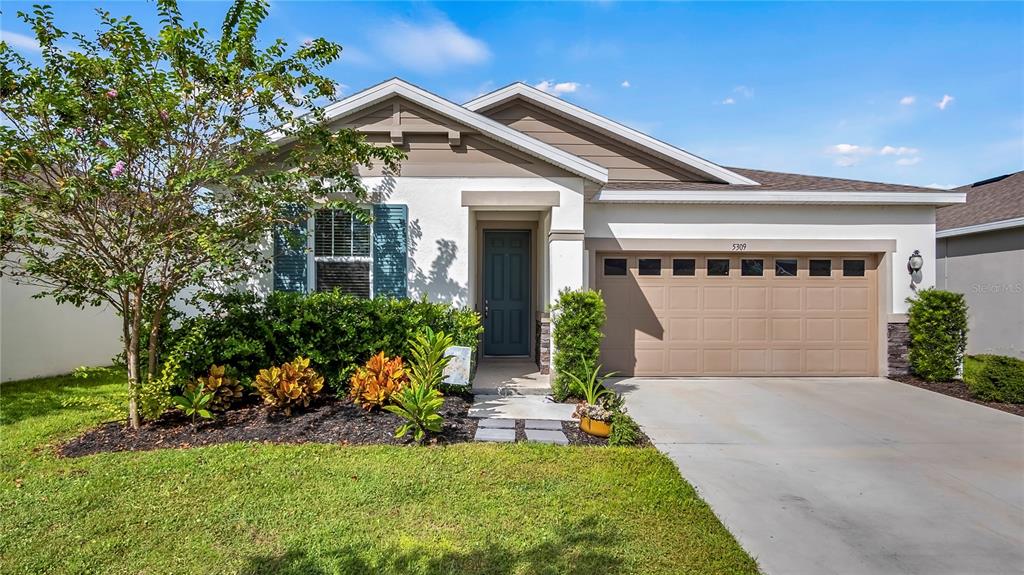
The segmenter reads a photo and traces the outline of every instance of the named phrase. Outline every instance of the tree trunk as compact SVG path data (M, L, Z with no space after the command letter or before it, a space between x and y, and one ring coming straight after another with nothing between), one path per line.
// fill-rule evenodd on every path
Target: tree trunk
M148 345L148 350L147 381L152 381L157 375L158 363L159 340L164 312L166 305L162 302L157 305L150 319L151 320Z
M142 296L143 290L142 286L137 286L132 294L130 309L130 320L126 322L128 326L128 335L126 349L126 358L128 374L129 409L129 424L134 429L138 429L140 425L140 420L138 404L140 376L139 372L140 364L140 359L139 355L141 323L143 311L142 306Z

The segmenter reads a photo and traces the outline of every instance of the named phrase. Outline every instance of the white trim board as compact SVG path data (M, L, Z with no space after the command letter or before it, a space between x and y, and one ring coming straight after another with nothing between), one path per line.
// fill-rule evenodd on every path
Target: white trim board
M605 168L533 138L482 115L476 113L398 78L393 78L382 83L364 90L324 108L325 120L330 122L367 108L392 96L400 96L464 125L470 127L503 144L508 145L547 162L600 184L608 183L608 172ZM272 141L280 145L287 141L280 132L275 130L269 134Z
M967 226L936 231L936 237L941 238L987 232L1013 228L1018 227L1024 227L1024 217L1010 219Z
M604 203L655 203L740 204L863 204L876 205L883 204L906 205L942 205L962 203L966 202L966 193L958 192L881 192L817 191L783 190L773 191L738 191L716 190L709 191L691 190L602 190L595 195L592 201Z
M560 115L580 121L609 136L652 152L659 156L726 183L738 185L759 185L759 183L711 162L602 116L570 103L521 82L517 82L466 103L464 107L475 112L481 112L499 105L517 97L522 97Z

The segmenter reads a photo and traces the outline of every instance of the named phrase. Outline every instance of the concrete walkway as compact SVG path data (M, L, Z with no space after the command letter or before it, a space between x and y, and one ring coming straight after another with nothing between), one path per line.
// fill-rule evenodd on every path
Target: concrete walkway
M473 383L473 392L478 395L497 396L527 395L544 396L550 394L550 376L540 373L537 364L526 358L492 358L488 357L482 359L479 363Z
M628 409L661 451L669 455L739 541L768 574L792 575L857 574L1024 574L1024 418L880 378L662 379L619 379L614 386L626 395Z

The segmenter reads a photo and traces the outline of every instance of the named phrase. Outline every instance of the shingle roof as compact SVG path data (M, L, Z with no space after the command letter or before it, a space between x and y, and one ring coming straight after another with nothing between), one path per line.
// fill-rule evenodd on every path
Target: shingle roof
M806 175L731 167L727 169L758 182L760 186L742 185L735 185L713 182L690 182L676 181L654 182L611 181L603 188L609 190L695 190L708 191L712 190L735 191L825 191L848 192L918 192L935 193L935 189L921 187Z
M967 196L966 203L939 208L936 212L936 230L945 230L1024 217L1024 170L957 188L953 191L966 192Z

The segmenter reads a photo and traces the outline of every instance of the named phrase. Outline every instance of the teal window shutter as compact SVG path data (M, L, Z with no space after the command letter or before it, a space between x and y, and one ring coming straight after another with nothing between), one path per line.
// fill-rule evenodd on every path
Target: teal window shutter
M374 218L373 229L373 279L374 295L379 297L407 298L408 208L405 204L374 204L373 209Z
M276 229L274 235L273 276L273 291L284 291L305 292L307 281L306 226L302 223Z

